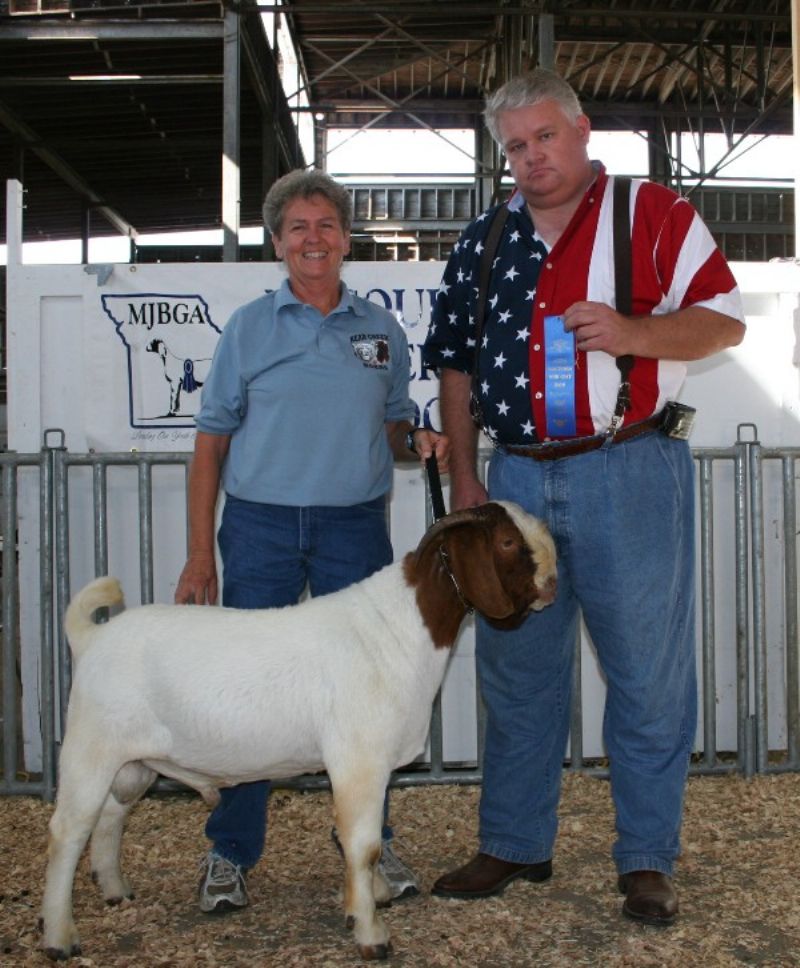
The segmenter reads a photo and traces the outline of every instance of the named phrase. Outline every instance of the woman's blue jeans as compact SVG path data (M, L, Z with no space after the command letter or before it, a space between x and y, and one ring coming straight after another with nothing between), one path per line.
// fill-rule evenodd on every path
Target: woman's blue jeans
M678 853L684 791L697 716L694 640L694 473L689 445L656 432L582 455L547 462L496 452L489 470L489 496L513 501L548 523L558 550L558 592L554 604L530 616L518 631L498 631L479 621L476 650L479 679L488 714L480 811L480 850L508 861L533 864L553 857L560 783L568 736L574 651L581 612L591 637L608 686L602 734L609 759L617 838L612 851L619 874L647 868L670 875Z
M392 550L386 525L385 498L349 507L291 507L248 502L227 495L217 538L223 563L223 605L238 608L268 608L296 604L307 584L312 597L337 591L372 574L392 561ZM255 865L263 851L270 783L262 781L221 789L221 801L208 818L206 832L216 853L247 869ZM391 837L391 830L385 826L384 837Z

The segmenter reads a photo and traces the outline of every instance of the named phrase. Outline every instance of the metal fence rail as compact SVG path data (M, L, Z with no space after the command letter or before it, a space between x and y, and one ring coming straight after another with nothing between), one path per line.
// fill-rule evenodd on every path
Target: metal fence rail
M48 501L52 486L48 453L43 449L41 453L24 455L5 453L0 454L0 479L2 483L2 596L2 711L2 735L3 769L0 778L0 793L39 795L50 801L54 795L57 750L53 741L54 723L53 678L46 675L41 677L41 703L40 718L43 741L42 760L42 771L38 777L25 774L21 760L20 693L18 674L19 643L18 624L19 581L17 543L17 502L20 475L27 469L34 471L40 496L40 603L42 616L50 615L52 603L52 530L48 528L49 512ZM42 667L52 667L53 651L53 627L51 622L43 621L40 646Z
M693 773L758 773L800 770L800 662L798 641L797 505L799 448L762 448L753 425L743 425L733 447L694 450L698 499L698 603L701 751L690 766ZM69 651L61 629L70 591L70 547L76 540L70 522L70 482L75 468L90 468L93 534L80 534L80 543L92 542L94 574L105 574L109 567L109 468L123 465L136 473L139 572L142 603L154 601L153 469L157 466L182 465L184 489L190 453L69 454L61 431L47 431L40 454L0 453L2 556L2 760L0 794L26 794L54 798L57 761L70 682ZM40 627L38 689L41 773L25 773L20 711L23 699L20 676L18 498L38 491L38 590ZM484 715L481 699L476 695L477 753L474 761L457 763L445 760L441 695L433 708L428 751L424 759L395 775L395 785L480 782ZM719 656L732 647L735 651L736 750L718 750ZM584 755L585 703L581 691L581 641L577 641L568 769L604 775L605 763ZM721 587L721 573L732 565L720 560L719 533L734 541L733 588ZM778 716L783 724L779 743L769 741L775 679L782 683ZM717 620L722 595L723 605L735 611L735 632L720 643ZM780 545L780 575L766 576L765 531L769 525L773 558L775 541ZM282 781L281 785L310 789L328 785L324 774ZM776 624L784 638L776 647ZM771 607L771 597L779 598L780 609ZM767 507L765 482L772 496Z

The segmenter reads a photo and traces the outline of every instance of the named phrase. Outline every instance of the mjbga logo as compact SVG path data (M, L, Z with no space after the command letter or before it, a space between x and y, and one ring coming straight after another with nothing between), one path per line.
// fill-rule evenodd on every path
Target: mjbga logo
M200 391L205 381L221 329L212 322L207 302L198 294L148 294L101 295L102 309L111 320L126 351L131 427L192 427L200 405Z

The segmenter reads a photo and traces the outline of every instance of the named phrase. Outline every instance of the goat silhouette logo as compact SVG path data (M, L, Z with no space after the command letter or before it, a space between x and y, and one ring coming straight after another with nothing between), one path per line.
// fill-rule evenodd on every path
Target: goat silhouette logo
M194 427L194 418L200 407L200 391L206 378L221 329L212 322L207 302L199 294L144 294L101 295L102 308L113 323L126 352L131 426L138 428L171 427Z

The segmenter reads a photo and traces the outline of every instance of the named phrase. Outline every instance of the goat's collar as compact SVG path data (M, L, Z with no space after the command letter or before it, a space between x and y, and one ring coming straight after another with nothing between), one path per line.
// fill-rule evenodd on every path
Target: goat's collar
M474 613L474 606L471 605L464 596L450 565L449 556L443 544L439 545L439 554L442 565L453 585L457 596L462 606L468 614Z

